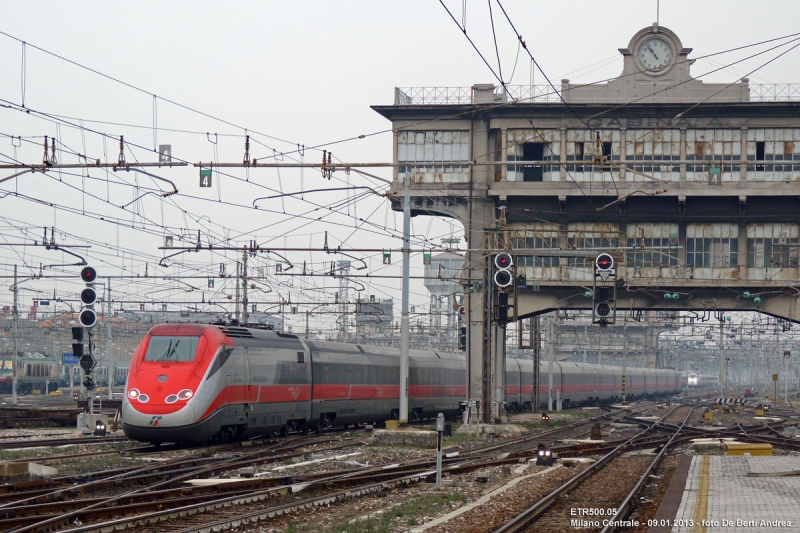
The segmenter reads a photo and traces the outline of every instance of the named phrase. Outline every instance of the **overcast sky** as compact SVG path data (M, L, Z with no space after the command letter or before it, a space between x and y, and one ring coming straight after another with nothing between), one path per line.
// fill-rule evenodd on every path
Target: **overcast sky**
M368 106L392 103L394 86L466 86L497 81L438 0L395 2L3 2L0 42L0 101L0 135L22 137L22 141L0 136L0 162L41 163L43 136L59 138L58 161L76 164L83 153L91 160L117 161L120 135L125 136L127 161L155 161L154 145L170 143L175 158L187 161L241 162L246 131L252 135L251 158L264 158L291 151L283 160L298 159L297 145L316 146L385 130L390 125ZM200 230L204 240L296 246L321 247L327 230L330 246L399 248L400 217L389 210L387 201L364 191L314 193L295 199L253 201L258 198L302 189L367 185L382 191L382 183L338 172L330 182L315 171L226 169L209 190L198 188L198 168L156 169L152 173L174 182L180 194L164 199L152 193L122 208L147 191L170 190L166 183L132 173L98 171L31 174L0 184L0 242L20 242L26 235L41 240L42 226L55 226L60 243L92 244L85 254L100 274L153 274L164 252L158 249L165 235L190 237ZM618 48L626 47L633 34L656 21L656 0L599 1L500 1L546 74L556 85L564 78L585 83L617 76L623 67ZM661 1L660 24L674 30L696 57L794 33L800 16L800 3L792 1ZM225 298L233 289L223 282L208 290L205 280L186 280L196 291L176 283L114 281L119 298L182 301ZM495 69L496 62L487 2L463 1L444 2ZM517 38L495 2L494 20L504 80L513 84L530 84L530 59L518 50ZM342 162L392 161L390 133L325 146ZM69 256L41 249L0 246L0 275L8 275L15 263L23 274L39 274L39 264L71 263ZM273 294L258 293L265 302L278 298L332 300L332 293L307 289L338 286L338 280L282 278L284 285L273 284ZM158 273L206 276L227 261L230 270L234 253L189 255ZM751 83L786 83L800 80L797 50L750 75ZM41 293L65 297L80 284L39 280L23 284L23 310ZM452 230L448 220L417 217L412 225L416 241L436 243ZM734 81L778 54L777 50L702 78L706 81ZM766 48L762 46L697 61L691 70L697 76ZM399 318L399 279L370 282L360 294L396 298ZM355 254L364 258L373 274L400 275L401 257L394 253L392 267L382 267L380 254ZM316 270L338 257L324 254L291 253L291 262ZM423 306L428 300L421 282L412 283L412 304ZM306 149L306 162L320 161L321 151ZM422 275L422 257L412 261L412 275ZM44 273L77 273L80 269L55 267ZM0 290L0 305L10 305L11 293ZM535 72L534 83L545 83L543 73ZM389 178L389 171L377 169L373 173ZM333 328L330 316L319 327ZM96 74L65 60L96 70ZM295 329L305 322L296 316ZM14 171L2 170L0 180Z

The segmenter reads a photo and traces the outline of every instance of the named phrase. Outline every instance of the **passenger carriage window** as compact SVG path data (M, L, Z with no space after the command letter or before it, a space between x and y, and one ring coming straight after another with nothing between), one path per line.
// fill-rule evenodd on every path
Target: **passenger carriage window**
M155 362L192 362L195 358L200 337L198 336L151 336L145 356L144 361Z
M304 355L305 355L303 351L298 351L297 354L297 363L302 364L306 363L305 362Z

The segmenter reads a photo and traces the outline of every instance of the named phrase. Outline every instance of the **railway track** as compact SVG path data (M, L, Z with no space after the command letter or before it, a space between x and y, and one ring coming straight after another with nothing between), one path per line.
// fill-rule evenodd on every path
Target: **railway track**
M205 477L243 467L277 462L303 455L302 447L334 440L314 437L290 439L255 451L232 457L212 458L202 456L170 460L140 467L136 466L109 471L88 473L83 475L50 480L51 486L23 492L10 492L0 495L0 524L1 531L49 531L67 526L74 521L105 520L141 506L149 506L159 509L184 505L187 494L192 494L201 502L220 497L213 493L235 491L238 486L228 483L215 487L186 488L180 485L186 480ZM239 485L245 493L253 492L253 488L273 487L285 481L289 485L294 482L290 477L247 480ZM335 439L335 444L321 451L328 451L359 443L358 438ZM124 490L121 494L103 498L81 498L87 494L102 492L118 492ZM23 509L41 504L33 517ZM73 483L65 488L57 484ZM67 498L78 498L70 502L64 503Z
M622 410L617 411L605 410L602 414L586 419L577 421L567 425L509 440L503 443L493 444L471 449L460 454L468 456L492 453L507 453L529 451L535 448L539 443L552 444L562 439L579 437L589 433L592 425L599 423L609 423L621 421L632 413L640 414L654 407L647 405L636 411Z
M226 527L250 523L305 508L324 505L429 479L435 476L435 461L431 459L387 466L355 468L349 470L280 478L247 479L223 484L216 487L181 488L133 493L110 499L86 499L73 502L58 502L49 506L32 507L24 511L27 516L13 516L0 520L0 529L16 533L46 531L78 523L82 525L65 530L74 533L132 528L147 532L151 524L158 524L156 531L216 531ZM444 461L444 473L461 473L497 465L517 463L517 459L509 458L452 458ZM17 508L4 508L6 514L15 515ZM214 511L213 519L207 518L208 511ZM158 489L162 485L156 484L147 489Z
M591 530L599 530L599 527L594 527L595 515L584 517L574 515L574 509L594 509L603 508L608 512L613 509L619 509L616 514L611 511L608 517L624 515L633 497L638 491L679 434L691 414L693 407L676 407L660 419L657 423L643 430L635 436L620 443L600 459L571 478L565 483L495 531L495 533L517 533L539 531L557 532L574 530L572 519L582 520L589 523L580 525ZM682 422L652 461L645 457L628 458L620 456L654 431L658 424L677 411L686 412ZM638 480L631 473L644 470ZM594 480L591 486L585 483L590 479ZM634 485L628 493L626 485Z

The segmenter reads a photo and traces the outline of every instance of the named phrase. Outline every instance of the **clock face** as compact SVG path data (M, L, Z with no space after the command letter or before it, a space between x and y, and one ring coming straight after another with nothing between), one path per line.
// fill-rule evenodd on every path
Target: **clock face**
M642 66L648 71L652 73L657 73L663 70L670 65L672 58L672 51L670 45L662 39L656 38L650 38L640 45L638 53L638 58Z

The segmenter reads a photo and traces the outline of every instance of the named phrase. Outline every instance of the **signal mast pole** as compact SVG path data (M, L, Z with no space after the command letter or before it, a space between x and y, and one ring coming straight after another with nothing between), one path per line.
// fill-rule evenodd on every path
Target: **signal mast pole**
M16 406L18 402L17 397L17 378L18 334L18 298L17 275L17 265L14 265L13 303L12 313L13 325L12 333L13 339L12 370L12 405Z
M107 313L106 317L107 349L107 360L108 382L108 399L113 400L113 389L115 378L114 360L113 356L111 320L112 314L111 287L111 281L110 277L107 281Z
M410 345L409 318L409 280L410 242L410 207L409 178L407 173L404 179L403 222L403 247L402 251L403 257L401 303L401 344L400 367L400 391L398 421L400 426L408 426L408 364Z

